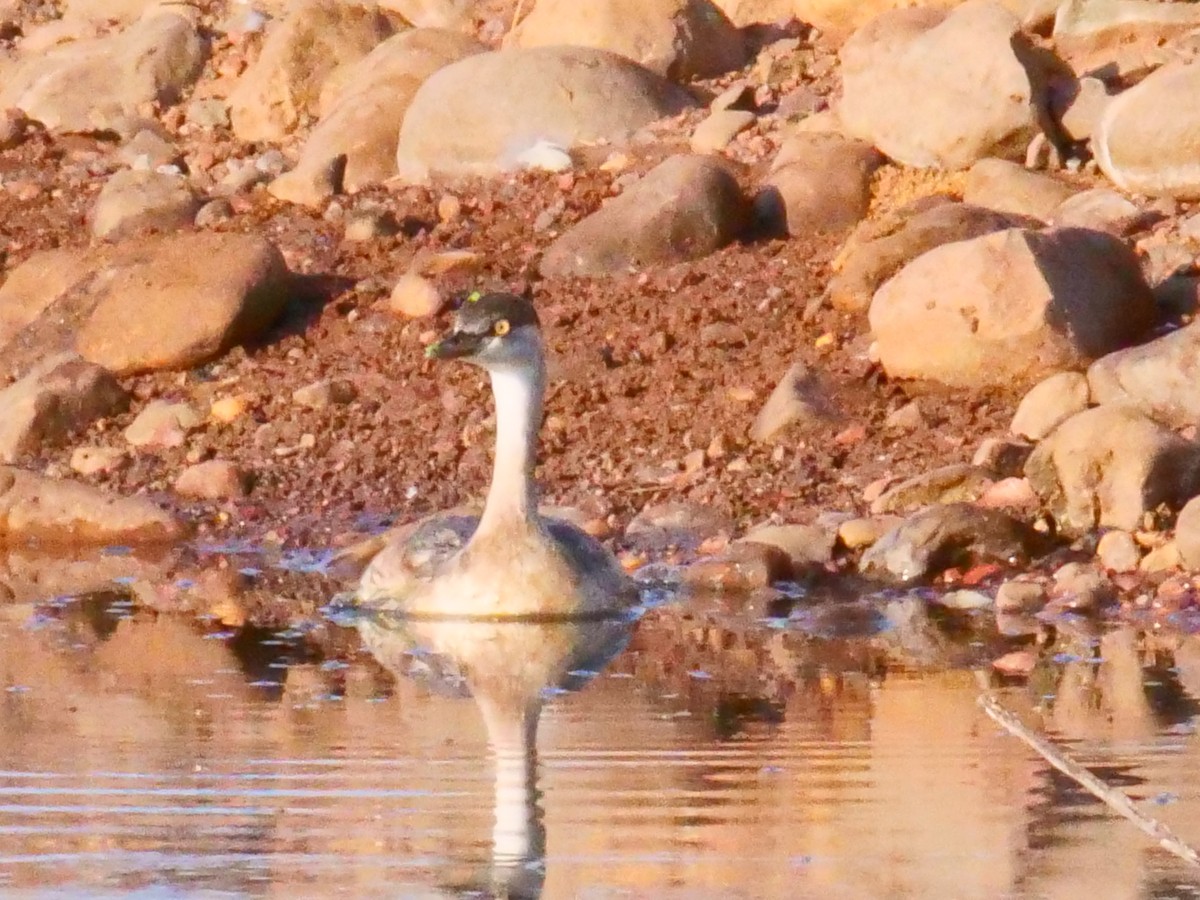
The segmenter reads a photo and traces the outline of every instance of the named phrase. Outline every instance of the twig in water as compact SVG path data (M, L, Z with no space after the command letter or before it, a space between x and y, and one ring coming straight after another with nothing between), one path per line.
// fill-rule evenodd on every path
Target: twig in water
M988 694L981 694L977 702L986 714L1004 729L1027 744L1055 768L1072 779L1156 841L1162 848L1179 857L1191 865L1200 868L1200 856L1195 849L1180 839L1165 825L1142 812L1125 793L1108 785L1089 770L1065 755L1046 739L1032 732Z

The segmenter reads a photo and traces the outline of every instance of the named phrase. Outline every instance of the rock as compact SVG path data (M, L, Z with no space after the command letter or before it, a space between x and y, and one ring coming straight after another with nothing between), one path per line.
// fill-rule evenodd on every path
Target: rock
M543 277L611 275L656 265L669 265L704 257L735 239L744 229L747 218L745 201L735 177L722 164L709 156L679 155L668 158L621 194L564 233L546 250L539 267Z
M253 398L249 395L242 394L220 398L210 403L209 416L213 421L224 424L235 422L247 413L251 407Z
M988 158L976 162L967 173L963 193L964 203L1001 212L1030 216L1047 222L1062 203L1075 193L1075 187L1049 175L1027 170L1023 165L1005 160Z
M1033 650L1021 649L1008 652L993 660L991 666L999 673L1006 676L1017 678L1027 678L1033 671L1037 664L1037 655Z
M424 80L444 66L486 49L468 35L436 29L415 29L390 37L359 61L343 66L329 78L321 95L322 118L307 140L294 170L282 178L322 184L332 162L344 156L338 188L353 193L396 175L396 155L400 127L410 103Z
M470 25L472 0L380 0L379 6L382 10L396 12L405 20L417 28L460 29Z
M871 513L875 515L906 511L928 505L976 501L994 481L992 473L985 469L971 465L954 464L938 468L907 479L888 489L871 504Z
M1088 407L1090 397L1087 378L1079 372L1062 372L1050 376L1039 383L1027 393L1018 406L1010 428L1012 434L1038 441L1045 437L1062 422Z
M188 404L171 402L163 400L155 400L145 407L124 431L124 437L130 445L137 448L158 449L178 447L183 445L188 434L203 425L203 416Z
M931 601L947 609L965 612L993 607L993 598L982 592L970 589L958 589L934 596Z
M343 236L344 241L352 243L368 242L395 235L399 232L399 226L391 212L387 210L371 208L357 210L346 215Z
M99 23L114 22L125 25L135 22L152 11L170 5L161 0L68 0L62 17L69 20L81 19L94 21Z
M1096 361L1088 370L1087 377L1093 399L1099 403L1131 403L1153 418L1173 427L1183 427L1200 424L1200 325L1194 324L1177 330L1148 343L1109 354Z
M1181 55L1178 43L1172 38L1183 38L1200 24L1200 15L1191 4L1151 2L1144 0L1103 0L1073 0L1061 8L1055 19L1053 38L1056 50L1077 72L1094 74L1116 83L1133 84L1149 73Z
M652 549L673 546L695 549L706 539L716 535L728 534L734 525L728 516L710 507L688 503L674 503L654 504L646 506L631 520L626 530L626 537L633 539L639 545Z
M1046 590L1040 583L1009 580L999 586L995 599L996 613L1013 614L1036 613L1044 607L1048 599Z
M120 131L120 121L136 115L143 104L153 103L172 105L199 78L205 59L205 44L190 19L173 11L153 14L117 34L76 41L40 54L29 55L9 68L0 83L0 109L16 107L51 130L69 132Z
M600 49L622 55L658 74L682 82L713 77L744 66L746 54L743 36L710 0L537 0L532 10L509 36L506 44L521 48L570 45Z
M769 233L797 236L818 232L837 232L852 227L866 215L869 207L871 176L885 160L871 145L834 134L802 133L791 137L782 146L755 200L756 218Z
M122 411L129 403L126 393L107 370L82 360L72 354L60 354L46 359L23 378L0 392L0 462L11 463L25 453L34 452L46 445L59 443L85 428L97 418Z
M1019 19L992 0L970 0L948 14L926 9L904 10L884 14L856 32L842 48L843 97L836 110L848 133L876 146L891 159L918 168L961 169L989 155L1004 158L1021 158L1031 138L1040 131L1039 116L1045 113L1052 70L1048 54L1038 53L1020 29Z
M248 492L248 478L233 463L222 460L211 460L188 467L180 474L174 484L175 491L182 496L202 500L231 500L244 498Z
M841 523L838 528L837 537L844 547L852 551L871 546L880 538L899 524L903 520L895 516L878 516L853 518Z
M929 379L953 387L1014 386L1059 370L1077 368L1141 337L1157 319L1153 296L1143 279L1137 258L1125 244L1107 234L1075 229L1030 230L1012 229L935 248L907 265L876 292L868 314L882 365L890 378Z
M166 166L179 166L183 158L178 148L169 140L150 129L142 129L120 147L116 154L116 158L129 167L143 172L153 170Z
M1030 218L1005 214L932 196L905 206L878 220L868 220L857 227L834 262L834 273L829 285L829 296L834 307L845 312L866 312L877 289L910 261L939 246L1018 226L1038 227L1038 222Z
M978 561L990 561L1008 564L1022 564L1045 549L1046 539L1023 523L999 511L981 509L965 503L933 507L909 517L881 538L863 554L859 568L865 573L904 582L911 582L955 566L965 568Z
M798 570L810 566L820 566L832 559L836 536L835 531L816 525L791 524L787 525L765 525L754 528L743 537L740 542L768 545L782 551L790 561L791 567Z
M1145 513L1164 503L1176 508L1200 491L1200 446L1186 440L1127 405L1103 405L1077 414L1063 423L1035 448L1025 466L1026 476L1056 520L1063 534L1078 535L1100 526L1134 530L1140 526Z
M728 111L755 112L757 108L754 86L748 81L740 80L732 84L715 97L708 106L713 112Z
M197 232L130 244L112 268L62 300L83 320L74 338L78 354L121 375L154 370L189 368L211 360L229 348L259 334L277 318L287 298L288 274L281 255L272 244L257 236Z
M0 471L0 545L35 541L44 546L153 543L178 540L186 530L178 520L144 498L119 498L83 484L47 478L12 467L2 467Z
M983 491L976 502L981 507L995 509L1004 509L1016 511L1036 511L1040 505L1038 496L1026 478L1008 477L994 483Z
M1060 126L1068 138L1077 142L1090 141L1111 100L1106 83L1098 77L1084 77L1079 79L1068 101L1058 118Z
M972 459L972 464L983 467L1000 476L1007 477L1018 475L1023 472L1025 463L1033 449L1033 445L1024 441L1006 440L998 438L986 438L980 445Z
M618 55L583 47L545 47L477 54L440 69L420 86L403 119L397 149L398 172L402 179L422 184L432 173L450 176L486 175L514 168L521 153L541 140L569 149L584 143L624 144L637 130L655 120L694 106L696 102L681 88Z
M750 437L757 442L770 441L786 426L795 421L833 423L841 420L842 415L832 398L831 389L823 375L810 369L805 363L798 361L790 367L763 406L750 429Z
M1159 196L1163 195L1186 199L1200 199L1200 171L1194 163L1200 152L1200 109L1190 101L1200 90L1200 67L1180 62L1165 66L1111 100L1098 125L1092 143L1097 162L1106 176L1124 192Z
M130 461L127 453L121 449L109 447L77 447L72 453L69 463L71 469L82 476L107 475L120 469Z
M685 567L680 578L682 586L695 590L714 591L726 593L746 593L782 581L790 580L793 574L792 567L787 554L776 546L754 542L733 544L718 556L697 562Z
M316 209L323 209L330 198L344 190L344 175L347 162L345 155L336 155L321 166L307 164L282 174L271 181L267 188L268 193L280 200Z
M344 405L351 402L357 398L358 392L353 383L342 379L326 379L303 386L292 393L292 401L297 405L312 409L323 409L335 405Z
M1182 559L1178 546L1174 541L1168 541L1151 550L1142 559L1138 567L1141 572L1154 573L1177 570L1181 567Z
M885 428L900 432L910 432L915 431L927 424L927 420L917 400L912 400L889 413L884 422Z
M112 175L101 190L91 214L92 235L103 240L118 240L141 232L173 231L193 225L201 203L183 177L153 171L123 170Z
M1190 570L1200 570L1200 498L1193 498L1184 505L1177 519L1174 540L1183 566Z
M690 146L692 152L699 154L715 153L725 149L737 135L754 124L757 118L753 112L738 110L716 110L697 126L691 137Z
M1136 571L1141 558L1141 551L1130 532L1119 530L1109 530L1101 537L1097 545L1096 555L1102 565L1109 571L1121 573Z
M1053 576L1054 582L1051 592L1051 602L1054 607L1075 612L1092 612L1115 602L1117 598L1117 588L1103 572L1093 565L1079 562L1070 562L1061 567Z
M242 75L228 99L233 130L242 141L281 141L307 117L316 115L322 84L336 68L359 60L391 34L386 18L377 11L332 0L300 0L289 7L287 14L268 34L258 58Z
M1063 201L1050 217L1053 224L1062 227L1084 228L1105 231L1117 236L1123 236L1137 231L1146 223L1147 215L1135 204L1116 192L1106 188L1096 188L1081 192Z

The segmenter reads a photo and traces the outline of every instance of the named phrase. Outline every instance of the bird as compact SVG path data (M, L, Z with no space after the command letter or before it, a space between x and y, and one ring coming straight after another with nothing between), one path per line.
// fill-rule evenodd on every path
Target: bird
M539 317L530 298L509 293L473 291L455 312L450 330L424 350L432 360L462 360L487 371L497 412L493 475L481 516L441 515L393 533L362 574L355 595L355 605L419 616L516 617L555 617L617 614L638 604L637 584L598 540L569 522L542 516L538 511L535 467L546 384L546 356Z

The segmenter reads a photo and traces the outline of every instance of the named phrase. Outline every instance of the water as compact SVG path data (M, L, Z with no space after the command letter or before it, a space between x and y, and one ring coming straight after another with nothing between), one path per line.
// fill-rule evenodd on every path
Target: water
M1200 898L1199 879L979 714L970 659L993 652L972 637L949 639L945 627L925 631L919 650L894 625L844 637L804 620L745 626L667 605L635 624L597 625L585 633L560 626L516 625L498 633L456 626L415 634L383 624L365 651L342 662L312 654L299 641L139 610L108 599L53 608L0 603L0 897L395 897L484 896L499 889L549 898ZM1001 690L1004 703L1191 841L1200 843L1200 741L1193 729L1200 675L1200 640L1119 630L1059 639L1063 650L1026 684ZM544 697L535 760L525 738L530 713L519 700ZM445 673L446 661L467 665L459 679Z

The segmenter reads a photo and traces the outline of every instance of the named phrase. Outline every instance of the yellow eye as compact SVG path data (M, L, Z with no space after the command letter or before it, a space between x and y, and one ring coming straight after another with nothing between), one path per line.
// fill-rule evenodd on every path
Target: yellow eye
M482 294L478 291L473 291L467 298L467 302L472 303L478 302L482 298Z
M505 319L501 319L494 324L494 334L501 337L509 333L511 327L509 321Z

